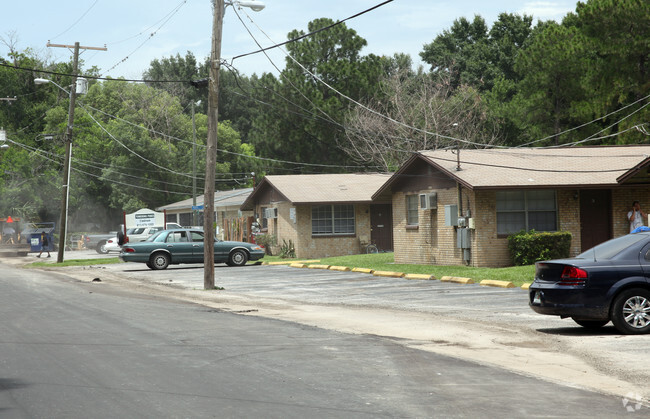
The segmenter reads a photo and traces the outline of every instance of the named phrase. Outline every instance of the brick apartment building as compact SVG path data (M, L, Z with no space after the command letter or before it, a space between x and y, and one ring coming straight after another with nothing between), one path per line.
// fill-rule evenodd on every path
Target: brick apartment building
M370 196L389 179L389 175L379 174L317 174L315 175L270 175L265 177L239 208L243 211L252 211L261 224L262 231L275 236L278 243L291 240L294 244L297 258L313 258L357 254L363 251L363 244L373 242L382 250L388 251L393 249L392 238L392 221L390 197L373 201Z
M643 209L650 210L650 145L637 146L612 146L561 148L454 150L423 151L415 154L372 195L373 202L392 201L395 263L408 263L450 265L466 264L479 267L510 266L507 236L523 229L541 231L568 231L572 233L571 256L604 241L629 232L626 216L634 200L639 200Z

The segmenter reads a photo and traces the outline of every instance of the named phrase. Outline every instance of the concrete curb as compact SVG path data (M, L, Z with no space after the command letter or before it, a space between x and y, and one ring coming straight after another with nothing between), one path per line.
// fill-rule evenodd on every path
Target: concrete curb
M306 264L302 263L293 263L287 266L297 268L306 268L307 266Z
M523 284L522 284L521 288L525 290L528 290L532 284L530 283L525 283Z
M351 270L349 267L343 266L329 266L330 271L331 270L347 272Z
M407 274L403 277L406 279L421 280L433 280L437 279L433 276L435 275L419 274Z
M370 274L374 273L374 270L366 268L358 268L354 267L356 268L352 268L352 272L356 272Z
M374 271L373 274L374 276L389 277L401 278L405 276L405 274L400 272L380 271Z
M315 264L314 264L307 265L307 268L310 269L329 269L330 267L330 265Z
M487 286L505 288L514 288L515 286L512 282L499 280L483 280L479 282L479 285L483 286Z
M286 261L277 261L269 262L263 261L262 264L265 265L272 265L270 266L277 265L290 265L296 263L317 263L321 261L319 260L306 260L302 261L296 260L288 260Z
M440 278L441 283L442 282L450 282L462 284L474 284L474 280L470 278L460 277L444 276Z

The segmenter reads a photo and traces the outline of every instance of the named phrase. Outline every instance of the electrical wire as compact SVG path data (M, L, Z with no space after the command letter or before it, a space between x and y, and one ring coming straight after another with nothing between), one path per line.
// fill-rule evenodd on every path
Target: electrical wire
M50 38L51 39L55 39L65 34L83 19L97 3L100 0L95 0L93 4L72 24L69 27L59 34L55 36Z
M151 33L148 37L129 54L106 71L107 72L111 71L129 59L131 55L135 53L154 37L163 26L168 23L171 19L180 9L188 0L183 0L179 5L168 14L166 18L156 30Z

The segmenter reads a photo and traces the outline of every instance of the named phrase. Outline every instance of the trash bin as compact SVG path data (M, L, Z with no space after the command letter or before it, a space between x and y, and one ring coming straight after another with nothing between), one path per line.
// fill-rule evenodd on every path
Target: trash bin
M54 250L54 240L53 236L54 230L54 223L38 223L33 226L29 231L30 237L30 252L38 252L45 251L49 252ZM42 245L41 238L41 233L45 233L48 243L47 247Z

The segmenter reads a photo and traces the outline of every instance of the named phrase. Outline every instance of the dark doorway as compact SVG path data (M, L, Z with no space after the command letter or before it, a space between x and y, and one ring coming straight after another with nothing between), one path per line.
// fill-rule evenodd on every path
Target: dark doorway
M611 190L584 190L580 192L580 218L581 240L581 250L584 251L611 238L612 238L611 201Z
M371 237L371 241L378 247L380 251L393 251L392 208L390 204L376 204L370 206Z

